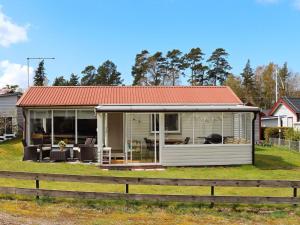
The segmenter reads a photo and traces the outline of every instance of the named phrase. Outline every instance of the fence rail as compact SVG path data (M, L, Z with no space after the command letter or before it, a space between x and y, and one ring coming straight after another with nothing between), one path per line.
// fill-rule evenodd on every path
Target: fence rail
M0 193L5 194L11 194L30 195L38 197L41 196L73 198L109 199L108 200L120 199L129 200L144 200L167 201L189 202L220 203L246 203L250 204L273 203L280 203L299 204L300 200L297 196L297 190L300 186L300 181L282 180L228 180L218 179L214 180L210 179L179 179L157 178L118 177L70 175L60 174L30 173L20 172L0 171L0 178L6 178L26 180L34 180L36 185L36 189L28 188L6 187L0 187ZM125 189L124 193L91 192L72 191L40 189L40 180L48 181L71 182L96 183L119 184L125 184ZM152 194L139 194L129 193L129 185L157 185L180 186L207 186L211 188L210 195L206 196L190 195L174 195ZM291 197L252 196L215 196L215 187L258 187L281 188L291 188L292 192Z
M287 148L291 150L297 151L300 152L300 141L296 141L288 140L277 138L269 138L269 141L271 145L280 146Z

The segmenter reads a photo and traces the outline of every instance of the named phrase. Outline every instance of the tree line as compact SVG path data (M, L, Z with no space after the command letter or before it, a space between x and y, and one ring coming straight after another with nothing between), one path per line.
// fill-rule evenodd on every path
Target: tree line
M287 63L281 66L272 63L252 69L250 60L248 60L243 70L238 76L231 73L232 68L227 59L229 55L224 48L216 48L209 57L205 61L205 55L200 48L192 48L188 53L182 53L179 49L168 50L165 55L161 52L156 52L152 54L147 50L143 50L136 55L131 74L133 79L132 85L163 85L181 85L183 78L192 86L215 85L226 85L231 87L244 103L258 106L264 108L270 108L275 100L275 73L278 72L279 96L300 96L300 92L297 87L299 84L299 76L289 70ZM93 86L102 85L109 86L124 85L122 77L115 64L111 60L107 60L97 67L90 65L86 66L81 73L82 76L72 73L68 79L62 75L56 77L53 82L52 86ZM36 86L48 85L48 80L45 72L44 61L41 61L35 71L34 82Z

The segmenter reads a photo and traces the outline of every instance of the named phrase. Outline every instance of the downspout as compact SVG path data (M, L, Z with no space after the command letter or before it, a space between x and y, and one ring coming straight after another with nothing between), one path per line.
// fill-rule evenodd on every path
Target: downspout
M253 112L254 116L252 120L252 165L256 164L255 163L255 121L257 116L257 112Z

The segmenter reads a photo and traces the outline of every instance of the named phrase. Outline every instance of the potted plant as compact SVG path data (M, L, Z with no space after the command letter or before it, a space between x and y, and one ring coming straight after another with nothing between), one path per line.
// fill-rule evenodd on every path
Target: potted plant
M61 151L63 151L66 146L66 143L62 140L60 141L59 141L58 145Z

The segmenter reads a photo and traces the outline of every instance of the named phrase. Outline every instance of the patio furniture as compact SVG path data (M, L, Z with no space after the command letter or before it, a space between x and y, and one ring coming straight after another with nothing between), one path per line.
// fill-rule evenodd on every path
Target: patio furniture
M67 161L68 156L69 158L70 151L69 149L65 149L62 151L59 149L53 149L52 151L51 149L50 156L50 161Z
M222 136L220 134L216 134L215 133L211 134L205 138L205 140L204 144L218 144L222 143Z
M190 137L186 137L183 143L186 144L188 144L190 140Z
M80 161L84 162L85 161L91 161L93 162L97 160L97 148L93 147L83 146L81 147L80 148L79 157Z
M24 146L24 150L23 161L29 161L27 160L36 161L40 158L39 157L38 146L36 145L34 146Z
M111 147L104 147L102 150L102 163L105 164L111 164Z

